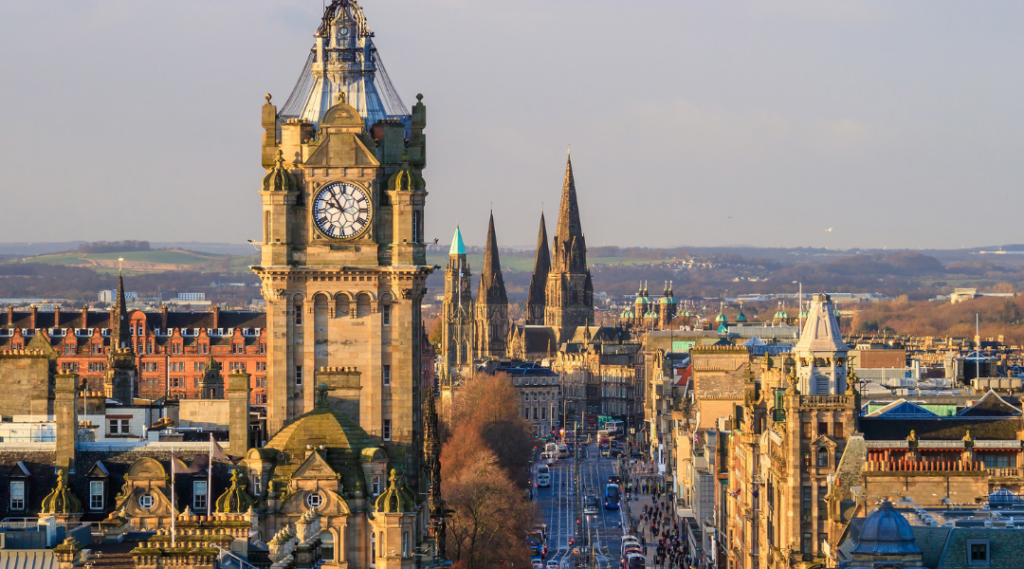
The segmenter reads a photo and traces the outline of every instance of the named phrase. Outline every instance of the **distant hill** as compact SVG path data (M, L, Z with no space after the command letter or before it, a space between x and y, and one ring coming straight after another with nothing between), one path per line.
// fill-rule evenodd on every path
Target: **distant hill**
M68 242L22 242L0 243L0 256L34 256L52 254L62 252L76 251L87 241L70 241ZM151 249L179 249L191 251L199 251L222 255L224 254L248 256L256 253L251 244L244 243L193 242L150 242Z

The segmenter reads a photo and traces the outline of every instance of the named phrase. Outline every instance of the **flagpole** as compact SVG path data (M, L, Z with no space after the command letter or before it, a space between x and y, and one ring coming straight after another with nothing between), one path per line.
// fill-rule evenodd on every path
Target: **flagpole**
M170 487L171 505L171 544L173 548L175 545L175 521L176 517L175 510L175 493L174 489L175 485L175 465L176 459L172 451L171 458L171 477L170 481L171 489Z
M212 480L214 444L214 439L212 431L210 434L210 442L208 466L207 508L207 516L211 516L213 511L212 504L212 499L213 495L212 488Z

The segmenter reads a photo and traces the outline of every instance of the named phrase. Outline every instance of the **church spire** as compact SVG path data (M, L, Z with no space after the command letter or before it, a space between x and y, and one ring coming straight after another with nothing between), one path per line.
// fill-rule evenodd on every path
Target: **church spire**
M571 160L569 156L567 162L554 245L554 265L558 272L581 272L586 270L586 247L580 219Z
M128 314L126 304L126 299L123 282L123 278L119 272L116 304L111 314L112 342L115 348L119 349L132 347L132 343L128 326Z
M482 270L479 285L477 303L492 303L507 304L507 297L502 275L492 211L490 216Z
M543 325L544 321L545 295L548 275L551 265L545 217L542 210L541 214L535 265L527 299L527 325Z

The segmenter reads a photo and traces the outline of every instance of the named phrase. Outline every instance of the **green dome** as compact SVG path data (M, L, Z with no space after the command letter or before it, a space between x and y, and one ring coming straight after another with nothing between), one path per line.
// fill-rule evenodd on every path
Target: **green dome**
M682 314L682 316L688 318L692 316L691 312L687 310L684 310Z
M659 301L660 304L675 304L675 301L673 297L663 296Z
M721 313L716 317L715 322L718 323L723 323L727 322L727 319L723 312Z
M806 310L805 310L800 313L800 317L803 319L807 319L809 316L809 312Z
M744 313L743 313L741 309L735 320L736 322L741 323L739 322L746 323L748 320Z
M789 319L789 316L787 312L786 311L782 311L779 313L779 317L782 319Z
M647 301L646 297L638 296L635 301L635 304L639 305L642 304L646 303Z
M81 502L71 491L68 487L67 482L67 474L66 470L62 468L58 473L57 485L43 500L41 506L41 512L48 514L73 514L82 512Z
M288 480L304 461L311 447L318 450L332 470L340 476L344 488L349 492L366 487L361 461L362 450L371 446L369 437L362 428L347 416L329 409L324 402L318 401L317 406L313 411L302 416L276 434L264 448L275 450L290 458L287 463L279 463L274 470L274 478Z
M220 513L245 513L255 504L255 500L247 494L246 489L247 481L241 469L235 469L231 476L231 485L216 501L216 511Z
M621 317L621 318L626 319L631 319L635 317L635 315L633 311L627 308L627 309L622 312Z
M415 499L411 492L404 484L399 487L398 482L398 476L396 470L391 470L388 487L377 499L375 503L375 511L382 513L405 513L413 511L416 504Z
M276 191L287 192L298 191L298 184L293 175L284 166L283 150L278 149L277 157L275 162L275 166L268 171L263 180L263 191Z

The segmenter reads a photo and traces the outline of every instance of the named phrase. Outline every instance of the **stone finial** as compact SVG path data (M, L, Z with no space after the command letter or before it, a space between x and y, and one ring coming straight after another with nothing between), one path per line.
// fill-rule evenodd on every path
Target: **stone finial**
M269 104L271 104L272 95L270 93L266 93L268 94L265 94L266 103Z

